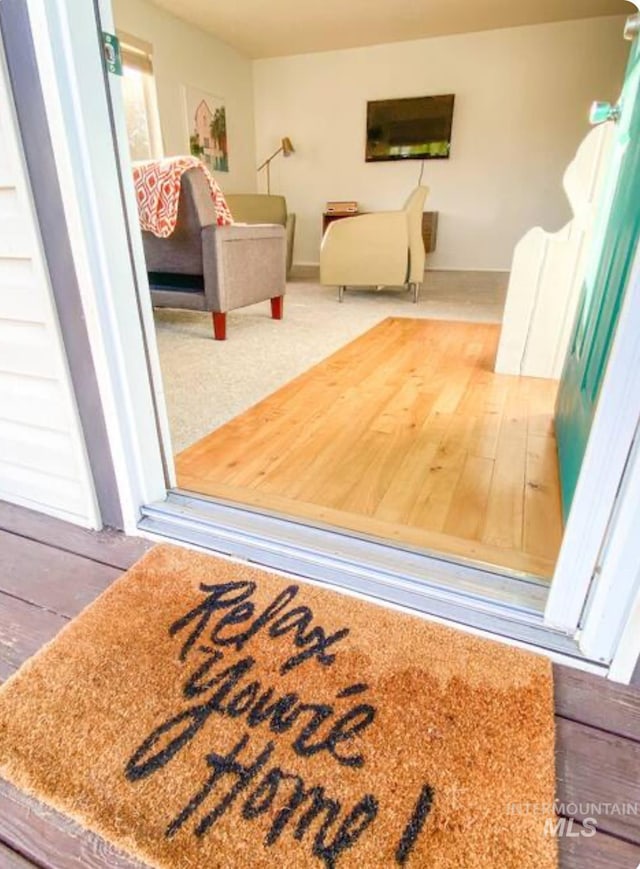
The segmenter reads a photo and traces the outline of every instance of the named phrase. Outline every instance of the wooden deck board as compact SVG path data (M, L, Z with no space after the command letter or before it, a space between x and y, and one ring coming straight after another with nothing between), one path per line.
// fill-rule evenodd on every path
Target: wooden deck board
M0 575L0 592L4 592L61 615L71 617L75 615L121 574L122 568L107 565L31 540L0 531L0 549L2 553L3 569ZM29 563L29 571L24 569L25 563Z
M622 685L606 680L598 680L597 691L594 697L594 678L588 674L571 668L555 665L555 701L556 713L564 718L572 720L640 742L640 687Z
M21 537L47 544L53 548L67 551L115 567L125 570L152 545L148 541L141 538L129 537L108 530L97 533L45 515L41 513L0 501L0 529Z
M577 805L579 809L597 803L625 806L637 805L637 814L613 813L606 810L598 815L598 829L640 845L640 743L576 722L559 717L556 723L558 796L562 802ZM591 812L584 813L580 811L575 816L581 819L591 816Z
M74 606L81 607L98 594L110 576L100 570L107 565L115 575L130 566L148 546L148 542L105 534L91 534L51 520L38 521L31 512L13 508L7 511L0 503L0 526L11 520L18 543L0 546L0 678L5 678L65 624ZM640 689L615 685L599 678L564 667L555 666L555 682L559 801L566 802L639 800L640 758ZM45 869L139 869L140 864L123 855L95 835L55 811L40 804L6 782L0 782L0 867L23 869L36 866ZM560 869L635 869L640 861L640 818L612 816L602 821L595 837L560 838ZM63 542L65 555L74 540L83 552L73 554L72 562L62 559L55 543ZM84 575L87 584L69 596L69 589L62 590L59 604L54 591L72 580L73 584L82 587ZM44 583L41 576L46 565L42 545L49 552L51 568ZM15 577L20 575L28 601L20 599L20 587Z
M492 368L499 332L498 325L389 318L255 406L176 456L177 481L182 488L217 497L222 489L234 500L321 521L331 514L338 526L378 536L388 531L394 541L429 547L436 533L441 551L550 578L563 534L552 419L556 384L552 381L495 374Z
M640 859L640 847L608 835L602 832L596 832L594 837L585 837L581 835L573 837L560 837L559 842L560 869L637 869Z
M26 866L36 865L48 869L107 869L138 869L144 865L133 860L90 831L82 827L64 815L26 795L7 782L0 780L0 839L29 859Z
M36 652L40 647L53 638L69 619L32 604L5 594L0 594L0 679L4 680L14 672L25 660Z
M33 863L29 860L0 842L0 865L5 869L32 869Z

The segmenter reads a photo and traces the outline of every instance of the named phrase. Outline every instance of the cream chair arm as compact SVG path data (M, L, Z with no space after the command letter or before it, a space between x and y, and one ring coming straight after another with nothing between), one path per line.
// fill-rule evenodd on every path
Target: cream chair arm
M403 285L408 279L409 255L409 232L406 212L379 212L344 218L329 225L322 242L320 260L320 280L323 285L350 286Z

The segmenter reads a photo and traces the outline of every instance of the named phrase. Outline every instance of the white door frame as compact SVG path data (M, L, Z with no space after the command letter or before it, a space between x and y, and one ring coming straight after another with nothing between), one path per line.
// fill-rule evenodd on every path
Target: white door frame
M634 441L640 418L640 276L640 246L638 246L619 319L575 493L544 617L550 626L573 634L578 629L592 581L595 593L599 591L599 606L629 607L632 601L631 590L624 585L623 577L609 569L616 559L627 560L626 550L620 549L621 538L615 537L620 545L612 545L613 537L605 556L603 548ZM606 587L603 575L606 564L607 583L611 590L605 603L598 586ZM583 627L593 639L595 610L591 610L588 615L591 622Z
M640 656L640 440L636 439L633 454L616 510L616 520L612 527L610 537L604 548L597 587L590 599L579 641L580 648L590 657L602 660L612 659L611 672L612 678L626 682L632 675ZM629 599L634 601L630 608L626 604Z
M136 208L129 172L120 173L111 124L111 111L107 97L95 8L86 0L26 0L62 196L99 387L111 445L122 508L124 528L129 533L135 532L142 504L165 497L170 480L161 444L161 435L168 445L168 422L163 400L155 338L148 342L147 335L153 336L153 317L149 293L137 291L137 282L147 282L139 232L131 234L123 217L123 201Z
M109 426L127 531L135 529L142 505L165 500L173 472L166 411L162 394L151 304L139 233L128 230L137 223L128 154L114 145L114 123L124 143L119 81L109 81L116 115L113 119L107 95L95 14L98 9L103 28L114 32L110 0L95 0L96 10L85 0L25 0L31 21L47 111L91 339L102 400ZM634 287L625 304L578 485L546 611L547 623L573 637L577 633L640 412L640 350L631 339L640 313L638 276L639 262L635 260ZM623 588L612 575L618 606ZM601 638L595 621L592 635ZM625 605L632 605L628 588ZM605 607L612 603L608 593Z

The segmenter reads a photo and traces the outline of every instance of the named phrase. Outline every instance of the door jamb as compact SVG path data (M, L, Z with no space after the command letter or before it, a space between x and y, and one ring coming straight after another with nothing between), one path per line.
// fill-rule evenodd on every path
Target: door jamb
M601 552L614 511L615 504L632 448L640 416L640 330L640 243L637 248L591 429L545 612L545 621L550 627L573 634L578 629L593 580L596 592L601 578ZM616 584L616 592L607 603L615 608L621 605L628 609L630 601ZM612 560L617 554L610 551L606 557Z
M166 496L167 487L159 429L166 424L166 415L156 374L160 369L154 342L148 342L151 361L145 352L145 336L151 334L153 318L149 293L137 293L138 272L130 243L124 202L132 198L132 191L122 188L123 180L113 137L97 15L92 3L80 0L13 0L27 5L47 117L83 307L113 459L125 532L135 533L140 516L140 505ZM91 463L99 461L99 456L90 455Z

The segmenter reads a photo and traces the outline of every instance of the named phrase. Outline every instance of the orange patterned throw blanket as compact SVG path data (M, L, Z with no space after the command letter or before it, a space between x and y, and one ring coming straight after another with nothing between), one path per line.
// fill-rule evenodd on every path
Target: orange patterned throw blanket
M234 222L221 190L206 166L197 157L185 156L135 163L133 170L133 176L141 229L148 231L161 238L168 238L175 229L177 218L182 173L195 167L203 172L208 182L216 212L217 225L228 225Z

